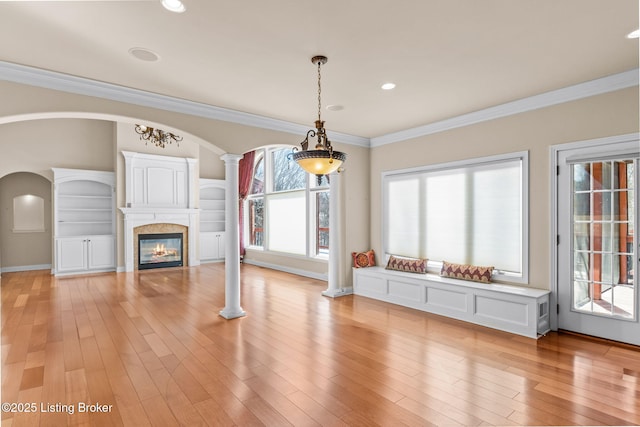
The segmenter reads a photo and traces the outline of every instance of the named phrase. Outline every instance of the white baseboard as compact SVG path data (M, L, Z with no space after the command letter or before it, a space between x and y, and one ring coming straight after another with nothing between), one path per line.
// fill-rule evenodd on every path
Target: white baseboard
M5 273L25 271L44 270L51 270L51 264L41 264L39 265L14 266L4 267L0 268L0 273Z
M248 259L245 259L243 263L257 266L285 272L323 281L327 281L327 274L317 273L299 269L292 268L270 263Z

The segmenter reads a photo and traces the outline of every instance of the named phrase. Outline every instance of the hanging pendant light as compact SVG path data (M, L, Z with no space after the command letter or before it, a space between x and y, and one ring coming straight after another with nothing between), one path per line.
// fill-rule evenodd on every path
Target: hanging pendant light
M310 61L318 67L318 118L315 122L315 128L308 131L306 137L301 143L301 151L297 147L293 149L292 158L306 171L317 176L319 183L323 175L327 175L339 169L346 159L346 154L338 151L334 151L324 128L324 122L321 118L321 66L327 63L327 57L323 56L314 56ZM315 149L309 150L309 138L317 138Z

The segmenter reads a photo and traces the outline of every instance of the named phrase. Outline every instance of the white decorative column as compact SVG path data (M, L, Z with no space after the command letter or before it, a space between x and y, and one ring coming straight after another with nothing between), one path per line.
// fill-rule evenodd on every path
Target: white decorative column
M246 312L240 307L240 253L239 230L239 194L238 190L239 182L239 162L243 155L225 154L220 157L225 163L225 178L226 182L225 201L225 308L220 311L220 315L226 319L230 319L245 316Z
M322 292L322 295L333 298L349 294L340 284L340 262L342 259L342 243L340 239L342 218L340 214L341 210L341 196L340 192L341 188L341 174L336 172L330 175L329 227L329 249L328 272L328 288Z

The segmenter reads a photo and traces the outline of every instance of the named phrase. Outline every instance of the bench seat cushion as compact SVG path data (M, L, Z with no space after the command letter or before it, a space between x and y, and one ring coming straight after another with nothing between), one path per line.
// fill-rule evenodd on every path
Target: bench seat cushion
M467 280L484 283L490 283L492 280L492 274L494 267L489 267L477 266L466 264L462 264L450 263L444 260L443 263L440 275L446 277L464 280Z

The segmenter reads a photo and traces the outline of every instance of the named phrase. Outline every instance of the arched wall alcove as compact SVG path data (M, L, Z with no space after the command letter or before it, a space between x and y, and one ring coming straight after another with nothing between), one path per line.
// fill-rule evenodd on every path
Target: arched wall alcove
M30 172L14 172L0 178L0 270L4 272L39 269L50 269L52 261L52 227L51 208L52 192L51 182L46 178L38 174ZM15 215L19 215L21 210L25 213L34 216L41 216L43 228L37 227L28 230L17 227ZM42 200L42 205L37 204L22 206L15 205L23 196ZM41 212L30 212L31 209L43 210Z

